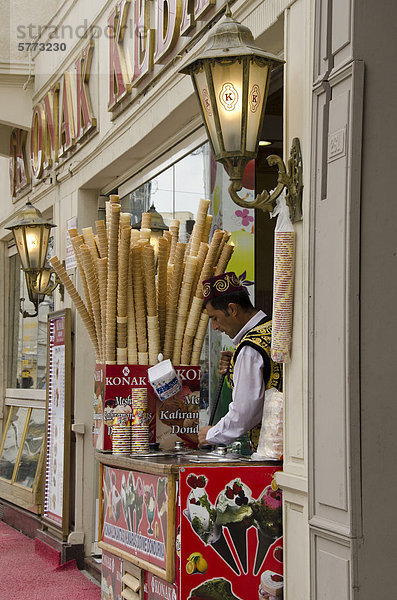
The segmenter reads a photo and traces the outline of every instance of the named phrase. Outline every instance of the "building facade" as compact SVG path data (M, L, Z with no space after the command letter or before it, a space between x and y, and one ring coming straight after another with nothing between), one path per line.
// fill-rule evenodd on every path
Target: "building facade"
M396 51L392 1L378 6L353 0L237 0L229 3L234 18L251 29L258 45L286 61L282 80L275 92L282 98L282 149L286 160L293 137L300 138L303 161L303 220L295 224L297 244L295 271L294 320L291 361L285 366L285 408L284 469L277 479L283 490L285 593L286 600L367 599L380 592L393 595L394 515L397 494L393 476L396 444L393 428L397 328L393 310L396 297L395 270L396 260L395 205L392 198L395 112L391 101L396 85L392 76ZM0 428L5 429L10 408L45 410L45 390L39 387L45 362L36 357L34 383L29 389L16 379L29 376L29 342L33 334L36 351L47 311L73 307L67 293L62 301L58 290L30 333L19 313L20 287L13 284L18 270L8 227L28 199L57 226L53 234L54 255L68 262L68 226L89 227L104 213L104 197L116 192L125 202L136 201L149 181L162 190L161 174L205 146L207 139L190 79L179 72L183 64L203 49L211 27L224 16L224 0L158 0L90 2L46 2L41 14L19 1L4 11L7 25L0 76L0 157L2 204L0 223L0 332L2 385L0 399ZM94 354L79 317L72 311L73 345L73 453L69 545L83 545L86 557L95 552L97 475L91 438ZM162 213L186 212L186 222L194 212L194 201L178 204L174 179L169 209L162 205ZM29 511L31 501L3 486L3 502ZM223 204L224 214L235 212L230 199ZM72 261L65 266L80 287ZM255 243L258 265L262 241L258 234ZM256 279L267 278L258 266ZM204 182L203 193L212 185Z

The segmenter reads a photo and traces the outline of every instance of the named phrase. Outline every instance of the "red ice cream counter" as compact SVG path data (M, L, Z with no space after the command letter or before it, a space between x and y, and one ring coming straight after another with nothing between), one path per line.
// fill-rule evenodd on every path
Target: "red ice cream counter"
M282 497L276 482L275 473L282 468L281 464L268 462L260 463L231 457L227 460L192 450L138 459L96 452L101 465L101 493L100 545L104 552L102 584L102 600L125 598L148 600L242 600L283 598L283 576ZM116 575L112 578L109 574L109 564L115 565Z

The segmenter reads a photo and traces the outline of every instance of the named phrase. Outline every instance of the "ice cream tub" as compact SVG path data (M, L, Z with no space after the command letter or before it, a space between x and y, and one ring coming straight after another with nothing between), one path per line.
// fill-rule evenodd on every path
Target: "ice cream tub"
M148 369L148 379L160 400L163 401L177 394L181 390L182 386L181 382L170 360L168 359L162 361Z

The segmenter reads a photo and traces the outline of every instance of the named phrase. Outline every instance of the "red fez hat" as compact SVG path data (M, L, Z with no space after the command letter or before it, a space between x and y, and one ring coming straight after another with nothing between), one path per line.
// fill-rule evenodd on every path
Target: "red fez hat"
M232 293L241 291L248 292L245 286L241 284L239 279L234 272L228 272L208 278L202 282L203 288L203 307L209 301L216 297L228 295Z

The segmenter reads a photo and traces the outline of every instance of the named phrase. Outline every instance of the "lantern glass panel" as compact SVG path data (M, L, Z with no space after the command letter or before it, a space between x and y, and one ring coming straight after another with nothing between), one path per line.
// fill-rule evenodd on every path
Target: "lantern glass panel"
M49 239L50 228L46 226L38 226L32 227L28 226L26 229L26 235L27 247L29 255L30 269L41 269L44 267Z
M30 268L29 259L27 252L27 248L25 242L24 232L24 228L20 227L13 228L13 233L19 256L21 261L22 269L25 270Z
M233 153L240 154L242 147L242 103L243 81L243 63L238 60L229 61L221 60L216 60L211 65L215 95L224 144L224 150L229 153Z
M51 269L49 268L47 269L43 269L38 275L36 279L35 283L33 287L34 291L39 294L48 287L52 273Z
M220 154L220 149L218 137L215 123L213 106L212 105L210 94L210 86L209 86L204 68L201 68L199 71L193 74L198 93L201 106L210 139L212 143L215 155Z
M267 83L269 75L269 67L266 65L258 65L254 59L249 62L250 67L249 72L248 100L247 113L247 127L246 150L249 152L256 152L259 129L261 122L261 118L264 106L265 95L267 90Z

